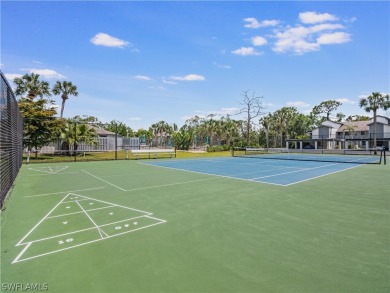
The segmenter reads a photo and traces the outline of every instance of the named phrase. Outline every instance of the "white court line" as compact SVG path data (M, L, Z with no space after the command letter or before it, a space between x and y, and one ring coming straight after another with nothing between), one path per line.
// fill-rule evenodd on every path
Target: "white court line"
M32 243L33 242L28 242L27 244L23 249L13 261L11 264L13 264L17 262L18 262L19 259L25 252L30 246Z
M147 215L144 217L150 218L154 220L160 221L164 223L165 223L168 221L160 219L153 217L149 216L151 215Z
M340 170L325 174L310 178L298 181L288 184L285 185L288 186L303 182L318 178L326 176L340 172L355 168L362 166L360 165L355 165L357 166L353 166L345 169Z
M65 236L75 234L82 232L84 232L90 230L94 230L97 228L95 227L89 227L91 228L87 228L78 230L56 235L43 238L27 242L23 243L21 243L21 245L30 244L38 242L40 242L51 239ZM141 216L135 217L109 223L98 226L100 227L98 228L108 226L110 225L119 223L133 220L145 217L156 219L158 218L154 218L147 215L143 215ZM165 220L158 219L158 220L163 221Z
M77 190L67 191L52 193L41 194L28 196L24 196L24 198L35 197L45 196L50 195L61 194L66 193L70 193L84 191L96 190L100 189L104 189L106 187L96 187L98 188L93 188Z
M96 201L105 203L110 205L119 207L143 213L147 215L151 215L152 213L136 209L127 207L121 205L108 202L96 199L91 198L86 196L78 195L71 193L69 193L75 196L83 197L88 199Z
M48 219L61 217L75 214L84 213L81 211L77 212L74 212L66 214L64 214L48 217L46 218ZM112 207L115 207L111 205L111 206L102 207L88 210L85 211L93 211L97 210L104 209Z
M70 195L81 197L100 202L102 202L109 205L124 208L129 210L136 211L142 213L146 215L151 215L152 213L136 209L123 206L116 204L111 203L104 201L80 195L71 193L68 193L55 207L30 230L16 245L17 246L21 245L24 240L46 219L62 202Z
M287 174L296 173L301 172L308 171L321 168L337 165L341 164L340 163L336 163L334 164L330 164L322 166L314 167L301 170L299 170L287 172L280 173L266 176L259 177L249 179L251 180L261 179L265 178L274 177Z
M51 166L47 167L31 167L27 170L34 171L47 173L49 173L44 175L52 175L64 170L68 168L70 166L52 166L58 170L53 170ZM30 176L32 175L27 175ZM50 171L47 171L48 170Z
M84 170L80 170L90 175L91 176L92 176L106 183L119 189L123 191L127 191L126 190L122 188L107 181L99 177L88 172Z
M66 199L68 195L66 195L55 207L51 210L29 231L16 245L17 246L19 246L21 242L28 237L32 232L34 230L47 218L50 214L51 213Z
M268 159L267 161L263 160L257 160L251 163L245 163L236 161L231 159L231 157L229 157L222 159L218 160L204 159L191 159L187 160L184 161L190 163L207 162L214 162L218 163L227 164L225 163L236 165L245 165L264 166L268 166L282 168L291 168L298 169L302 168L298 165L299 166L288 166L284 165L268 164L264 164L261 162L281 162L281 160L273 159ZM175 164L179 161L168 161L166 162L164 161L163 163L171 163ZM153 163L140 163L143 164L156 166L158 166ZM183 162L184 160L183 160L179 162ZM177 169L180 170L184 170L182 169ZM249 158L245 158L243 159L247 159ZM209 173L204 173L207 174Z
M58 252L68 250L77 247L92 243L99 241L104 240L118 236L128 233L134 232L157 225L162 224L167 222L163 220L158 219L160 220L160 222L149 225L132 230L120 233L101 239L101 238L86 242L76 245L61 249L42 254L27 258L21 260L15 259L12 263L12 264L40 257ZM29 246L31 245L30 241L27 245ZM22 255L20 254L17 256L19 257ZM25 247L24 252L26 249ZM94 229L96 228L91 228Z
M223 175L214 174L210 173L206 173L198 171L189 170L185 169L170 167L157 165L153 165L145 163L140 163L139 161L139 164L144 164L155 167L171 169L178 170L195 173L198 174L213 176L215 177L208 179L199 180L197 181L216 180L222 178L234 179L244 181L254 182L259 183L259 182L267 184L282 186L286 186L283 184L274 183L257 181L251 179L247 179L229 176ZM152 188L156 188L160 186L155 186L157 187L150 187ZM166 185L162 185L162 187L164 186ZM127 191L131 191L133 190L129 190Z
M38 176L46 176L57 175L72 174L79 173L81 172L76 172L77 171L73 172L66 172L60 173L54 172L56 173L40 174L35 174L27 175L27 177Z
M164 220L153 217L151 217L152 213L147 212L127 207L112 203L107 202L76 194L68 193L59 203L50 210L48 214L37 223L15 246L26 245L23 249L17 256L12 263L12 264L23 261L66 250L80 246L114 237L128 233L133 232L167 222ZM97 225L77 200L76 202L90 220L94 227L92 227L76 231L72 231L67 233L52 236L31 241L24 243L23 242L44 220L48 218L51 213L62 203L66 200L65 199L72 195L83 198L105 203L111 205L107 207L119 207L124 208L128 210L136 211L142 213L143 215L101 225ZM97 229L101 238L90 241L49 252L19 260L31 245L32 243L39 242L46 240L82 232L90 230L96 230ZM143 218L143 217L152 219L159 222L134 229L113 235L109 235L100 228L118 223L129 221L136 219ZM102 209L101 208L97 208L92 210ZM105 238L103 234L107 236Z
M215 180L217 178L208 178L206 179L202 179L189 181L183 182L179 182L167 184L165 184L154 186L144 187L127 190L125 191L131 192L141 190L151 189L163 187L179 185L185 184L198 182L211 180Z
M89 227L91 228L87 228L79 230L56 235L43 238L27 242L23 243L21 243L21 245L30 244L37 243L35 242L40 242L51 239L64 236L70 235L78 233L83 232L90 230L96 230L96 227Z
M77 200L76 202L83 211L94 225L97 229L99 233L103 240L104 236L103 237L102 233L106 235L108 238L108 234L107 234L99 228L99 227L93 220L81 205Z
M62 203L74 203L76 201L87 201L90 199L79 199L81 200L77 199L72 199L69 201L65 201Z

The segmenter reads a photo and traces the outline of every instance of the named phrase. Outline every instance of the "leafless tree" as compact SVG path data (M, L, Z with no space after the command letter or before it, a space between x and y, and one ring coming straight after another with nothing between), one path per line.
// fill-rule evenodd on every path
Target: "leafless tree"
M242 92L243 100L239 103L242 107L237 114L237 115L242 114L246 115L245 116L244 120L246 125L246 138L247 144L249 147L250 139L250 134L253 124L253 119L254 119L259 116L266 114L261 111L264 109L261 100L263 97L256 96L254 91L251 92L248 90Z

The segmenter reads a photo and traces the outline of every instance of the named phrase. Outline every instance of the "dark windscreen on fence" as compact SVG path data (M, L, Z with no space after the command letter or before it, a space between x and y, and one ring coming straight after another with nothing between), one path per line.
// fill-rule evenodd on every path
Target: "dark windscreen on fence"
M2 207L5 198L15 179L22 164L23 146L23 120L19 110L18 105L13 92L5 77L1 71L0 73L1 76L0 81L0 156L0 206Z

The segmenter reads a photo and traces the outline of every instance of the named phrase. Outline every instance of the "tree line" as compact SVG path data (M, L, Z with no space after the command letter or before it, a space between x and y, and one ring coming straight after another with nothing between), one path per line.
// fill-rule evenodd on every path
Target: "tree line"
M67 81L57 81L51 89L49 83L39 79L39 75L32 73L13 80L16 86L15 94L19 97L18 104L24 120L24 146L29 150L33 149L37 150L55 140L61 140L63 149L76 149L81 142L92 145L97 144L97 129L101 128L124 137L139 137L142 143L149 143L153 141L156 146L164 146L169 145L186 150L192 147L209 146L209 150L227 150L233 146L284 147L287 139L306 139L310 131L319 126L324 121L332 119L331 114L341 106L341 102L334 100L326 100L315 106L309 114L300 113L296 107L284 107L268 114L262 102L263 97L259 97L248 90L242 92L241 108L233 115L226 115L210 114L206 116L195 116L185 121L184 125L179 128L176 123L170 124L164 121L159 121L153 124L147 129L134 130L123 122L114 120L108 123L102 123L97 117L81 115L66 119L63 116L66 101L72 96L78 96L77 86ZM372 113L375 126L378 109L386 110L390 108L389 95L373 92L369 97L360 99L359 106L368 113ZM347 117L342 113L337 113L334 120L338 122L369 120L369 116L356 115ZM53 95L59 95L62 100L59 119L54 101L49 98ZM376 129L374 135L374 145L376 145Z

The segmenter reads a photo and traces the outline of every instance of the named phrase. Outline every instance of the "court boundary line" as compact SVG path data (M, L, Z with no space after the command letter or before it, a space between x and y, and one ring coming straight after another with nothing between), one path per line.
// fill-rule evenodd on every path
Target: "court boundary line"
M339 165L340 165L340 163L337 163L333 164L329 164L327 165L314 167L300 170L298 170L287 172L276 174L261 177L257 177L250 179L253 180L266 178L273 177L294 173L302 172L306 171L310 171L316 169L325 168L330 166Z
M42 176L46 176L59 175L74 174L79 173L81 172L74 171L73 172L69 172L57 173L39 174L35 174L25 175L29 177Z
M216 177L218 178L213 178L214 180L223 178L234 179L243 181L247 181L256 183L260 183L259 182L268 184L273 185L284 186L286 185L275 183L265 182L250 180L252 179L247 179L235 177L232 177L224 175L213 174L200 172L201 171L185 170L187 169L176 168L164 166L155 165L148 163L144 163L138 162L138 164L144 164L155 167L164 168L189 172L205 175L207 175Z
M84 170L81 170L84 172L100 180L105 182L110 185L111 185L125 192L131 192L135 191L142 190L157 188L171 186L185 184L197 182L202 181L211 180L215 178L208 178L196 180L187 181L183 182L177 182L165 184L151 186L145 187L136 188L132 189L125 189L115 185L116 184L110 183L110 182L92 174Z
M39 167L29 167L28 170L40 172L49 173L44 175L52 175L62 171L68 168L69 166L67 165L65 166L57 166ZM41 170L38 168L44 169L42 168L46 168L50 170L51 171L47 171ZM59 170L55 171L51 168L59 168Z
M330 175L341 172L352 169L362 166L360 165L355 165L357 166L352 166L348 168L340 170L335 171L330 173L325 174L310 178L302 180L292 183L285 185L288 186L300 183L307 181L308 181L322 177ZM339 164L341 164L340 162Z
M95 175L88 172L83 169L80 171L84 172L89 175L96 178L97 179L102 181L110 185L123 191L127 191L126 190L112 183L108 182L108 181L101 178Z
M87 191L100 189L104 189L106 187L95 187L97 188L82 189L78 190L66 191L51 193L41 194L28 196L24 196L24 198L37 197L51 195L53 195L65 193L70 193L83 191Z
M336 162L322 166L311 167L309 168L304 168L303 166L297 167L289 167L291 168L300 169L294 171L276 174L261 177L257 177L248 179L216 174L206 173L198 171L190 170L179 168L164 166L159 165L152 163L148 163L138 162L138 164L142 164L150 166L158 167L195 173L220 177L223 178L235 179L257 183L261 183L280 186L286 187L306 181L333 174L339 172L345 171L350 169L364 165L357 164L356 166L349 167L344 169L331 172L310 178L303 180L297 181L292 183L284 184L270 182L259 180L254 179L259 179L279 176L285 174L301 172L308 171L315 169L327 167L337 165L343 166L344 163L338 163ZM265 164L254 164L256 165L267 166L271 165ZM244 174L249 174L257 172L251 172L249 173L240 173L237 175ZM278 169L287 168L287 167L278 166ZM277 159L268 159L274 161L282 161ZM175 162L173 159L169 162ZM244 158L247 159L249 158ZM192 160L195 161L197 160Z

